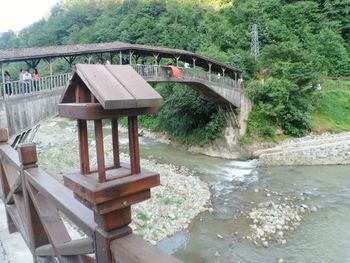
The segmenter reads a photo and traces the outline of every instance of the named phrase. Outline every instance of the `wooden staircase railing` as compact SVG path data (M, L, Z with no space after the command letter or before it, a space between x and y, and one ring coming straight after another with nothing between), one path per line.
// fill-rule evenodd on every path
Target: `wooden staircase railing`
M0 129L0 196L5 206L9 233L20 232L32 254L34 262L87 263L91 262L106 263L149 263L154 262L163 263L167 262L174 263L179 263L180 261L152 246L142 239L133 234L128 226L109 232L102 230L95 221L93 212L74 197L74 193L38 167L37 162L36 146L32 143L20 144L17 153L8 143L7 129ZM73 241L65 225L63 216L73 222L85 235L81 238Z

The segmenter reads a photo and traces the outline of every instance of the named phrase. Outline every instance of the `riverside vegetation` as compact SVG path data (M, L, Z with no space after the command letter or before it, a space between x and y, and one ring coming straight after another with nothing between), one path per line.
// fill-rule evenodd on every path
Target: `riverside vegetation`
M0 49L54 45L121 41L138 44L145 44L189 50L218 60L243 70L247 91L254 104L248 123L248 137L241 140L249 142L249 138L266 137L273 137L278 130L289 136L303 136L313 128L320 133L324 130L335 131L349 129L338 116L346 116L349 91L345 89L316 93L314 85L321 82L320 77L350 76L350 14L350 0L319 0L305 1L283 0L249 1L233 0L127 0L123 1L111 0L100 1L94 0L69 0L54 6L48 16L17 33L11 31L0 34ZM179 85L157 85L156 87L166 102L157 116L141 118L141 125L156 130L164 130L172 136L187 144L206 144L210 141L221 137L225 122L216 105L208 101L197 93ZM254 57L250 52L252 24L257 24L259 32L260 56ZM56 72L69 70L67 63L58 59L53 66ZM12 76L16 76L19 65L10 64L9 69ZM43 61L37 68L43 74L49 70ZM322 87L335 85L326 79Z

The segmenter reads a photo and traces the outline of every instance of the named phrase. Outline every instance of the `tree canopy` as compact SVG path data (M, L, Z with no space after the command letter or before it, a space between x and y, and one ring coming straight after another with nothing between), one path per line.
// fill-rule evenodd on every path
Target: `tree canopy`
M134 44L145 44L182 49L202 54L228 64L241 68L248 83L251 97L256 105L251 118L251 130L258 122L267 123L269 127L281 127L286 133L299 136L304 134L310 127L311 95L310 87L318 81L319 76L350 76L350 0L311 0L307 1L285 0L146 0L69 0L62 4L57 4L51 11L51 15L27 27L17 34L11 31L0 34L0 49L9 48L117 41L122 41ZM174 116L187 116L187 121L192 118L183 113L192 111L196 113L195 107L210 107L203 111L205 124L195 124L204 127L215 120L217 111L200 99L192 98L193 94L184 92L177 88L172 88L173 93L166 98L167 103L172 103ZM260 55L257 59L250 54L252 24L258 24ZM175 128L170 124L162 127L171 130ZM165 105L164 111L172 110ZM187 107L181 108L187 102ZM197 117L203 117L201 112Z

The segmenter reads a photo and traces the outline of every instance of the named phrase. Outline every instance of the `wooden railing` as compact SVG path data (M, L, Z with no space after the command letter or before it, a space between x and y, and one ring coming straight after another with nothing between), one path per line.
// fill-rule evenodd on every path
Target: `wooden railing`
M68 81L70 77L70 73L65 73L61 74L56 74L58 75L40 77L38 80L18 81L14 81L3 83L1 85L0 99L5 99L11 96L23 95L33 93L43 92L48 91L66 86Z
M8 143L7 129L0 129L0 195L6 210L9 233L20 232L32 254L34 262L86 263L90 262L107 263L150 263L156 262L163 263L167 262L174 263L181 262L147 243L142 239L133 234L130 228L126 226L109 232L103 231L95 220L94 212L75 199L73 192L64 186L38 167L37 162L36 146L32 143L18 145L18 153ZM79 239L72 240L64 222L67 218L78 227L85 235Z

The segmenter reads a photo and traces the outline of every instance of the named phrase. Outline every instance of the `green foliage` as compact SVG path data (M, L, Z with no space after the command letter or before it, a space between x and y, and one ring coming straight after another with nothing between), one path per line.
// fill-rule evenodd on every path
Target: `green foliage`
M270 137L281 127L287 135L301 136L310 129L310 119L312 95L311 86L317 82L320 75L333 76L350 76L350 0L311 0L305 1L283 0L234 0L171 0L167 1L159 0L70 0L63 4L57 4L51 11L51 15L29 26L17 34L11 31L0 34L0 49L23 47L118 41L175 48L196 52L242 69L244 77L250 87L250 95L256 105L249 119L248 128L251 133ZM153 129L166 129L171 135L189 143L199 141L203 143L221 136L221 129L224 123L214 104L210 103L196 93L174 85L158 85L157 89L165 99L165 104L158 115L140 118L141 125ZM254 22L258 25L261 56L256 59L250 55L251 35L251 26ZM60 72L69 70L65 61L56 60L54 66L54 71ZM49 70L43 61L39 66L39 72L43 74ZM10 65L11 76L17 76L19 67Z
M175 85L170 95L166 97L164 105L159 113L159 128L166 130L171 135L186 143L207 143L214 139L222 136L222 130L224 126L224 119L218 112L216 104L210 102L195 92L181 86Z

